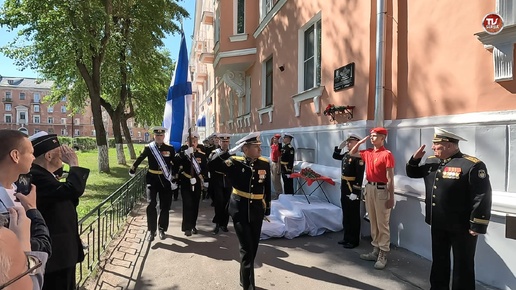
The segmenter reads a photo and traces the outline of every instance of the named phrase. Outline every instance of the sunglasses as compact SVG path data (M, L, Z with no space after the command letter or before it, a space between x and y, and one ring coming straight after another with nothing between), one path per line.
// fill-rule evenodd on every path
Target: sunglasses
M27 267L28 269L22 273L18 275L12 279L1 285L0 286L0 290L4 289L22 278L27 275L34 275L36 274L36 270L42 266L42 262L36 257L32 255L25 253L25 254L27 258Z

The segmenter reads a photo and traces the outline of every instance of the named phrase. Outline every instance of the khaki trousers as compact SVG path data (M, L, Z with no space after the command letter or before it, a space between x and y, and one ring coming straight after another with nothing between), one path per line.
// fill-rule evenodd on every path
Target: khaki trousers
M281 170L280 163L278 162L271 162L271 178L273 187L273 191L278 195L284 192L283 191L283 190L281 182Z
M385 208L385 203L389 197L387 190L387 185L373 185L368 183L365 187L365 202L367 211L369 215L371 229L372 243L373 247L377 247L386 252L390 251L390 229L389 224L391 209Z

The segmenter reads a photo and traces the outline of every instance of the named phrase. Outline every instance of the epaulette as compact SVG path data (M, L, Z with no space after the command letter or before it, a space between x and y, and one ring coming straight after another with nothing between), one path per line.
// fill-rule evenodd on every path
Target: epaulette
M464 158L474 163L478 163L482 161L481 160L475 157L468 155L464 154L463 157Z
M205 155L206 153L202 151L198 151L196 152L201 153Z
M149 144L145 144L145 147L149 147Z
M438 158L435 156L429 156L428 159L433 158Z
M266 158L262 156L258 158L259 160L269 163L269 160Z
M246 159L242 156L230 156L230 158L235 160L242 161Z

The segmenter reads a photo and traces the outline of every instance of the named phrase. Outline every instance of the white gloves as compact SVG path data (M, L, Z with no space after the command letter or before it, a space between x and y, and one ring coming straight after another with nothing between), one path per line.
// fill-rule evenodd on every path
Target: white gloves
M209 182L204 182L203 184L204 188L208 188L209 186Z
M347 142L345 140L343 141L342 141L338 147L338 149L342 149L346 146Z
M290 178L290 174L286 174L286 177L289 178Z
M356 194L352 193L349 195L348 196L351 201L357 200L358 198L358 196Z
M235 147L229 150L229 153L232 154L236 154L245 144L245 142L243 142L241 143Z
M193 147L189 147L184 151L186 155L190 155L193 154L194 150L194 149Z
M129 170L129 175L130 177L134 177L135 175L135 173L133 173L130 171Z
M172 190L176 190L178 187L177 183L173 182L171 182L171 188Z
M196 183L196 179L194 178L190 178L190 183L191 185L195 185Z
M222 154L222 150L220 148L216 148L218 149L214 150L211 156L211 160L213 160L220 156Z

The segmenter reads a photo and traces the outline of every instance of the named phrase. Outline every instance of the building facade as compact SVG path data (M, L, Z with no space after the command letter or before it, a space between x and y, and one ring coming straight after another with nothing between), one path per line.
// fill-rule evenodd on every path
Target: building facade
M50 94L53 82L41 80L35 78L13 77L2 77L0 81L0 95L2 98L2 105L0 108L0 128L20 130L28 135L32 135L40 131L44 131L62 136L71 137L95 137L95 132L91 110L89 106L89 101L86 102L86 106L81 112L75 113L71 112L67 106L67 97L63 96L59 102L53 105L45 101L45 97ZM143 142L148 141L148 134L146 134L146 129L135 126L134 121L129 120L128 125L131 131L134 142ZM113 137L113 132L109 117L106 112L103 118L108 137Z
M488 168L494 192L492 217L487 234L479 238L477 254L477 280L504 289L516 289L516 261L508 258L516 245L516 241L505 237L508 217L516 214L516 183L512 177L516 172L516 82L513 77L516 36L516 5L512 0L460 1L393 1L256 0L197 0L196 15L213 14L213 48L204 55L213 55L213 82L205 82L204 91L210 91L214 130L236 134L232 141L251 131L262 131L263 155L269 154L268 140L275 133L288 132L293 134L298 169L308 167L339 180L339 163L331 158L333 150L349 132L365 136L373 126L385 126L389 131L386 147L395 154L396 205L391 218L392 242L430 259L431 253L429 228L424 222L424 188L422 180L410 180L405 173L405 164L418 147L424 143L430 149L434 126L438 126L455 132L469 140L460 144L462 151L482 159ZM482 22L485 15L492 12L500 14L504 21L504 29L494 36L483 31ZM338 186L325 188L334 204L339 204ZM343 114L325 115L324 110L332 104L341 109ZM208 100L206 95L197 97L197 118L200 104ZM193 83L201 82L201 74L194 74ZM193 54L192 64L202 59L201 55ZM201 30L196 24L194 35Z

